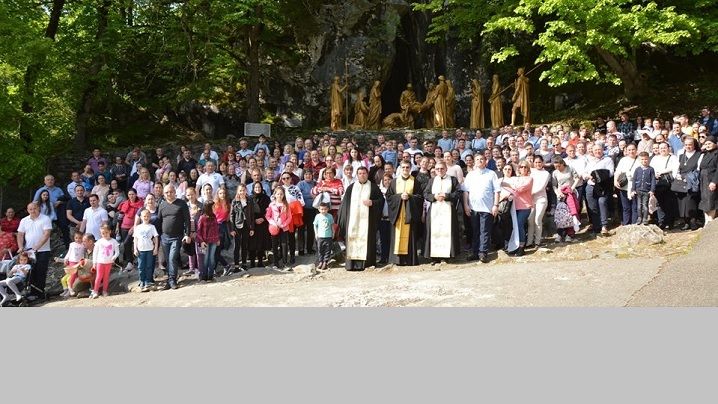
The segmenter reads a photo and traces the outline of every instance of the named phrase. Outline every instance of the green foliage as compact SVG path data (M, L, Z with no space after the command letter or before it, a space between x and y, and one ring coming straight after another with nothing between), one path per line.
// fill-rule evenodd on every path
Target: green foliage
M547 63L549 67L542 74L540 79L545 80L552 86L559 86L569 83L585 81L621 83L615 68L607 70L604 58L600 58L601 52L617 58L635 62L637 50L650 51L684 46L695 49L706 49L700 42L706 33L701 22L703 18L693 11L682 10L675 6L660 6L653 1L631 0L522 0L509 16L498 16L487 23L483 34L507 32L513 35L533 35L533 43L540 51L536 58L536 63ZM502 62L518 53L513 46L504 46L492 58L493 62ZM696 2L684 1L684 6Z

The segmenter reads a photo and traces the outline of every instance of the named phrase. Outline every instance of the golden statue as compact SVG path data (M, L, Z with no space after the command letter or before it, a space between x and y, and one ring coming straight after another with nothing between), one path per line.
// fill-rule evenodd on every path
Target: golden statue
M470 123L469 127L472 129L479 129L484 128L485 123L484 112L484 102L482 89L480 83L476 78L471 81L471 89L466 91L467 94L471 94L472 98L470 119Z
M428 87L428 91L424 102L422 105L422 112L424 119L426 128L431 130L434 126L433 109L433 104L435 96L435 91L436 91L434 83L430 83Z
M445 78L442 74L439 78L439 82L435 88L434 95L434 100L433 104L434 108L434 128L446 128L447 120L447 99L448 87Z
M514 126L515 122L517 108L519 109L523 117L524 123L530 122L529 113L529 86L528 79L524 73L524 68L518 68L518 76L515 82L515 91L512 100L513 104L512 111L511 125Z
M380 81L376 80L370 92L369 111L367 119L366 124L367 129L374 130L379 130L381 125L380 117L382 108L381 103L381 98Z
M364 91L360 91L354 106L354 110L355 114L353 124L353 128L360 129L366 129L367 117L369 112L369 108L365 101L365 95Z
M456 94L451 80L446 80L448 90L447 93L447 105L446 126L450 128L455 128L455 120L456 98Z
M341 87L339 83L339 76L334 76L333 82L331 86L330 92L331 114L331 129L336 131L341 129L341 121L344 101L343 97L343 93L347 88L347 86Z
M502 89L499 81L499 77L497 74L493 74L492 93L489 99L490 106L491 112L491 122L492 128L499 128L504 125L503 110L501 95Z
M400 100L400 107L405 118L406 124L409 128L414 128L415 114L416 114L422 111L422 104L417 101L413 88L412 84L407 84L406 90L401 93Z

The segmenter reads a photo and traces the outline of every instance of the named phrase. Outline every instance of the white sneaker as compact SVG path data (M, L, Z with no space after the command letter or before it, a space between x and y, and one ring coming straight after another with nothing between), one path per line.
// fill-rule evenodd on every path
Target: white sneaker
M573 238L571 238L568 234L565 238L565 242L569 243L572 242L573 242Z
M560 235L556 235L555 238L554 237L556 243L561 243L562 241L562 237Z
M99 295L95 292L93 291L88 298L91 299L95 299L99 297Z
M128 262L125 268L123 269L126 271L132 271L134 268L134 266L132 262Z

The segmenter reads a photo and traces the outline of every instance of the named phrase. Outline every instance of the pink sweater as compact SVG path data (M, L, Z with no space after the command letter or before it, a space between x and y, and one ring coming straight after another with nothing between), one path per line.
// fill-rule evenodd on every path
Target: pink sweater
M513 190L515 208L518 210L531 209L533 205L532 189L533 185L533 178L529 176L521 176L511 178L511 186Z

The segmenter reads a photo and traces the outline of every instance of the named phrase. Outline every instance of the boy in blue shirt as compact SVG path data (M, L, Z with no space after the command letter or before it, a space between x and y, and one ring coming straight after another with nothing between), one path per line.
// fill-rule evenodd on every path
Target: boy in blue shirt
M331 258L332 250L333 228L334 221L332 216L329 213L329 206L326 202L322 202L319 206L319 213L315 216L313 224L317 242L317 269L322 270L327 268L328 262Z

